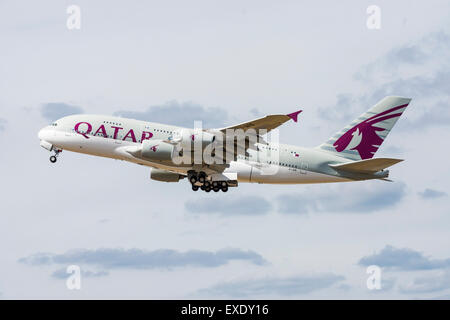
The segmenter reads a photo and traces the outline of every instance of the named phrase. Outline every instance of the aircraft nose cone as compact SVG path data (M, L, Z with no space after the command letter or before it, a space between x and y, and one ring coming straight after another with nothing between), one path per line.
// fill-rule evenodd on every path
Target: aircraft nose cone
M38 133L38 136L40 140L45 140L44 137L45 133L45 129L41 129Z
M51 130L48 128L46 127L42 129L38 132L38 136L40 140L49 140L49 139L51 136Z

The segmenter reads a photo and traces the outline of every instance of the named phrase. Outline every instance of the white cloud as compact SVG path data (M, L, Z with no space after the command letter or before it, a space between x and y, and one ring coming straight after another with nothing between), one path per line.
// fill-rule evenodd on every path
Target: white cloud
M343 276L332 274L314 274L310 275L303 275L280 278L269 277L256 279L237 281L227 282L215 285L209 288L202 290L199 292L208 294L229 297L251 297L256 298L269 295L290 296L301 295L308 294L315 291L328 288L345 279Z

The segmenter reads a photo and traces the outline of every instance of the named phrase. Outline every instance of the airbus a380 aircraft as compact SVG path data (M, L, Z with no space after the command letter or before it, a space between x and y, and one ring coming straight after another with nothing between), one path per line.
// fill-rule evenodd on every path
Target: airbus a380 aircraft
M199 189L209 192L228 191L228 187L235 187L241 182L276 184L295 184L341 182L375 179L387 180L390 171L385 169L403 160L388 158L372 158L398 119L406 109L411 99L391 96L385 98L333 136L326 142L314 148L305 148L297 146L266 142L261 136L292 119L296 122L300 111L285 115L272 115L225 128L199 130L117 117L85 114L66 116L39 131L40 145L55 154L49 158L53 164L62 150L70 151L128 161L151 167L151 178L158 181L177 182L187 177L194 191ZM225 153L217 156L211 147L220 141L233 141L231 146L224 147ZM200 155L210 147L214 161L195 158L196 146L200 148ZM236 131L245 132L245 137L234 137L230 140L229 133ZM226 139L217 139L225 134ZM238 152L240 144L242 152Z

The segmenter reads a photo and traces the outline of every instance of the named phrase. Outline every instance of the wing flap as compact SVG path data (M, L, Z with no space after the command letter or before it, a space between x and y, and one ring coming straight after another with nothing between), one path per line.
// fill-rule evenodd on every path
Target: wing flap
M402 159L384 158L376 158L374 159L369 159L340 164L330 164L329 166L335 169L351 172L362 173L374 173L389 167L403 161Z

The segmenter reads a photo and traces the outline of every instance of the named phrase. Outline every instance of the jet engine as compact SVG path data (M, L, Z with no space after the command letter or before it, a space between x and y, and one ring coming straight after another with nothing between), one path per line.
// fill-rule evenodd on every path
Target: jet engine
M175 148L175 146L169 143L164 142L160 140L144 140L142 143L141 156L145 159L151 161L170 161L173 159Z
M151 171L150 178L157 181L168 182L177 182L182 178L184 178L184 176L177 173L176 173L161 169L152 168Z

